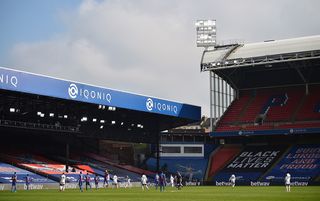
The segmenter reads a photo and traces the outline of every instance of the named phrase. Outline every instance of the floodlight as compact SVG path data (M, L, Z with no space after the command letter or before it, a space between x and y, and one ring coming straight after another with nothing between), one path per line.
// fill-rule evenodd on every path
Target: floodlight
M15 108L10 108L10 112L12 113L15 112Z
M51 117L54 117L54 113L49 113L50 118Z
M198 21L194 24L196 25L197 37L196 44L197 42L197 47L203 47L207 48L215 45L216 43L216 21L214 20L196 20Z
M92 119L93 122L97 122L97 119L95 118Z

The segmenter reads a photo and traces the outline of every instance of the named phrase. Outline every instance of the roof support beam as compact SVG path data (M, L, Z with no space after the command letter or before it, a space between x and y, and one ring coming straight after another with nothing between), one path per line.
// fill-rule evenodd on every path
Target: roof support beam
M307 82L305 77L301 72L299 68L295 65L292 65L295 70L296 70L300 77L303 81L305 84Z
M309 93L309 89L307 80L299 68L297 64L293 63L289 63L290 66L294 68L299 75L305 85L305 94L308 95ZM306 67L306 66L305 62L302 62L302 67Z

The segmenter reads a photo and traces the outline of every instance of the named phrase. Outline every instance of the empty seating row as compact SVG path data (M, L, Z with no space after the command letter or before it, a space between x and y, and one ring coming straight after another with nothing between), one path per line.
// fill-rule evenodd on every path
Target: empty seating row
M14 153L10 154L1 154L0 157L4 160L16 165L17 166L33 172L36 172L37 174L44 175L49 178L56 181L59 181L60 179L61 174L65 173L67 176L69 182L77 182L78 180L78 176L80 172L87 173L82 170L77 168L75 168L69 167L69 171L66 171L66 165L55 161L53 161L41 156L30 154L23 154ZM90 174L94 172L89 166L85 168L91 171L89 173Z
M26 181L27 176L28 176L31 183L56 183L56 182L52 180L42 176L34 173L27 170L16 167L7 163L1 162L0 163L0 183L11 183L11 179L14 172L16 173L17 177L17 183L25 183Z
M304 87L277 88L273 89L268 89L252 90L251 93L247 92L238 99L234 100L218 123L215 131L219 132L245 130L256 130L290 128L299 128L299 126L310 126L312 127L320 125L316 121L320 122L320 85L315 85L310 87L309 93L307 96ZM305 121L312 121L309 123Z

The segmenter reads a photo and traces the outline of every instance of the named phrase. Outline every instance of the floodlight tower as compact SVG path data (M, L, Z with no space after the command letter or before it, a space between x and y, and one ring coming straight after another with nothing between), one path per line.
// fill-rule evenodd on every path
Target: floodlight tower
M210 131L212 132L214 127L219 119L230 104L234 98L234 91L231 86L215 72L219 70L219 66L215 66L215 68L205 68L201 67L201 72L209 71L210 87ZM204 58L204 54L210 52L214 53L219 47L216 40L216 20L197 20L195 24L196 28L197 37L196 41L197 47L204 47L205 49L203 52L202 61Z
M214 47L216 44L216 20L197 20L195 24L196 28L197 37L196 41L197 47L203 47L205 48L205 52L209 47ZM213 75L211 74L214 73L210 71L210 131L214 130L212 129L214 124L213 117L213 110L212 106L213 102L211 93L212 91L212 79L211 79Z

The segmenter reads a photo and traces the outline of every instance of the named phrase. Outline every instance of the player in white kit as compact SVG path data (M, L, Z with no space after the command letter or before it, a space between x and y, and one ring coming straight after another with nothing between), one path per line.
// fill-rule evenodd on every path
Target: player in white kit
M129 187L130 189L131 185L131 180L129 176L127 174L126 179L125 188Z
M64 191L65 189L66 177L64 173L63 173L60 178L60 184L59 182L60 186L60 191Z
M174 186L174 178L171 174L170 176L170 183L173 188Z
M146 189L145 188L149 190L148 186L147 185L147 179L146 175L143 174L141 178L142 190Z
M114 175L113 178L113 186L116 186L114 187L119 188L118 182L118 178L117 175Z
M231 186L234 187L235 187L236 178L234 174L233 173L229 179L230 183L231 181Z
M290 179L291 181L291 175L288 173L287 172L285 179L285 181L286 191L289 192L291 191L291 186L290 188L291 183Z

